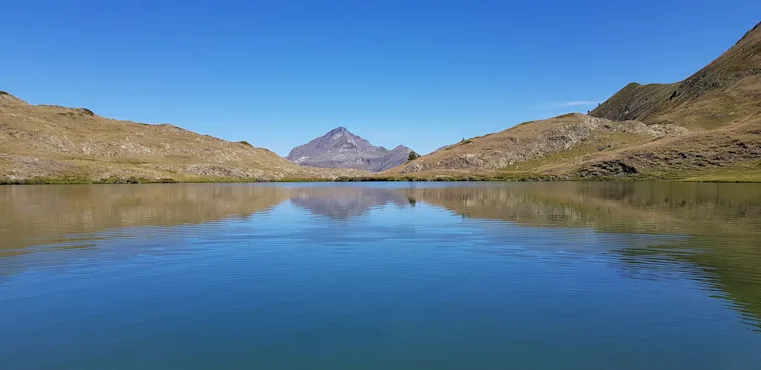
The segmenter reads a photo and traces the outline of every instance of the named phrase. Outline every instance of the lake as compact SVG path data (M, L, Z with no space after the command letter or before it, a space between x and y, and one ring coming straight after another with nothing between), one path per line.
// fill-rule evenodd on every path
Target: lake
M359 183L93 185L0 187L0 369L654 369L761 369L761 184L636 183L560 183Z

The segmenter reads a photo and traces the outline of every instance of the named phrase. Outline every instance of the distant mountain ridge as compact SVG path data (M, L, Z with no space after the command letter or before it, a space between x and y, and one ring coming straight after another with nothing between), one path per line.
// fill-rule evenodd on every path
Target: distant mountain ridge
M304 166L324 168L340 168L366 170L372 172L378 172L390 169L406 162L412 150L406 146L400 145L391 150L385 148L381 146L375 146L365 139L352 133L344 127L338 127L304 145L299 146L292 149L286 159Z

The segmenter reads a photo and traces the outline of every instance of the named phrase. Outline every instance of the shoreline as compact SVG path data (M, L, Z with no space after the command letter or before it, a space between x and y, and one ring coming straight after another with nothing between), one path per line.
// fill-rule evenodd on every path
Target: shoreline
M132 178L122 179L111 179L95 180L76 178L35 178L19 180L0 180L0 186L37 185L111 185L164 184L223 184L246 183L335 183L358 182L619 182L623 183L632 182L672 182L695 183L761 183L761 179L716 179L706 178L702 179L698 177L684 178L631 177L621 178L572 178L542 177L537 176L527 177L468 176L454 177L423 177L402 176L398 177L358 177L329 179L321 178L287 178L274 180L264 179L202 179L178 180L169 178L161 179Z

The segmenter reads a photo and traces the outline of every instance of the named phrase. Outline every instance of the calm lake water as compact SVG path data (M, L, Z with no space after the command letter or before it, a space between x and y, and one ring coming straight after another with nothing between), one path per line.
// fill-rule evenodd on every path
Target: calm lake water
M674 369L761 369L761 184L618 183L371 183L367 184L193 184L0 187L0 367L4 369Z

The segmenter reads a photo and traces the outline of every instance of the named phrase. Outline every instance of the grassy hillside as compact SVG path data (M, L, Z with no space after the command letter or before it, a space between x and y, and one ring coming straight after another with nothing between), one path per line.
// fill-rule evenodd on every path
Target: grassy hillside
M642 120L652 116L661 110L668 100L678 88L678 84L652 84L644 85L634 82L626 86L591 112L591 114L597 117L604 118L616 121L631 120Z
M761 99L761 22L730 49L708 65L683 81L672 84L661 84L641 85L634 83L628 85L593 111L590 115L615 120L640 120L647 123L674 123L693 129L714 129L733 122L761 114L761 108L758 103Z
M546 120L527 122L501 132L471 139L416 159L383 174L387 176L418 176L447 178L474 175L503 178L527 179L547 177L552 178L565 178L570 176L570 171L585 161L633 145L642 145L659 139L679 137L687 134L687 130L673 125L648 125L634 121L617 122L581 114L569 114Z
M587 179L673 179L723 181L760 181L761 174L761 23L726 52L707 66L683 81L671 84L629 84L593 111L590 116L571 114L550 119L524 123L501 132L471 139L449 146L382 174L389 178L422 178Z
M197 134L169 124L155 125L109 119L99 116L87 109L45 105L31 105L5 92L0 92L0 183L38 181L70 182L144 180L159 181L259 180L324 179L361 174L361 171L311 169L296 165L268 150L254 147L246 142L230 142L206 135Z
M761 117L755 117L750 120L736 123L715 129L693 132L680 137L662 139L640 145L629 145L621 149L587 159L575 167L569 169L571 175L586 178L597 178L601 177L612 178L625 176L632 177L703 180L744 181L758 181L757 175L761 169Z

